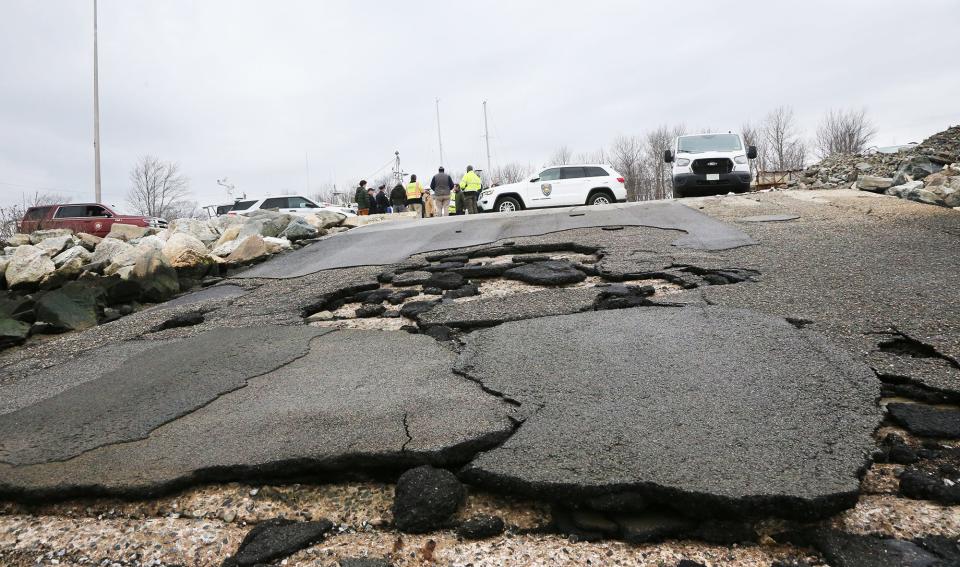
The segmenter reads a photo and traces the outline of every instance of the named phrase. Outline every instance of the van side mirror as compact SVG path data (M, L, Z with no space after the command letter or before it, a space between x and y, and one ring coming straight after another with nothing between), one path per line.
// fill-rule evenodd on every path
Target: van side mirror
M674 160L674 156L672 151L670 150L665 150L664 153L664 162L669 163L673 162Z
M531 181L529 182L533 183L539 181L540 178L538 177L536 177L529 180Z
M757 158L757 147L752 145L747 147L747 158L749 159L753 159Z

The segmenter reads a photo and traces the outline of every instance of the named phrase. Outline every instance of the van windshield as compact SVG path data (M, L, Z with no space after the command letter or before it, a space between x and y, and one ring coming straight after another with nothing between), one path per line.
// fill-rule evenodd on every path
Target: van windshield
M731 151L737 151L742 149L742 145L739 136L735 134L709 134L705 135L682 136L678 138L678 153L699 153L711 151L718 151L722 152Z

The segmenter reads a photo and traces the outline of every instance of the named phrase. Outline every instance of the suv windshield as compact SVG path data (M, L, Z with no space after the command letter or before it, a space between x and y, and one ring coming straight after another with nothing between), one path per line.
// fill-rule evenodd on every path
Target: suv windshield
M707 135L681 136L678 140L678 153L699 153L711 151L718 151L722 152L742 150L742 147L739 136L735 134L711 134Z

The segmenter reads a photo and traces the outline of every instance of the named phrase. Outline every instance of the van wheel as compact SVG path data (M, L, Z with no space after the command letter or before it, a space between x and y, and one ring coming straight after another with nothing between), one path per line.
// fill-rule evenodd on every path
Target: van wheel
M611 194L605 191L598 191L592 194L591 194L587 201L587 205L604 205L613 203L615 200Z
M512 197L501 197L497 202L494 208L497 212L513 212L521 210L521 205L519 201Z

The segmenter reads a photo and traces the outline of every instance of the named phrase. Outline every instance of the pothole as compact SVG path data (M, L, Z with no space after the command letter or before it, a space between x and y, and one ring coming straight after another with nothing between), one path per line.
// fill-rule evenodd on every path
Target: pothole
M302 314L309 325L330 328L424 332L440 340L456 339L458 334L474 326L497 324L497 320L477 322L459 321L448 330L445 324L424 324L419 316L441 305L466 305L486 301L502 301L514 297L521 303L534 294L568 292L582 298L592 290L596 290L595 297L577 310L601 310L656 304L654 300L704 285L722 285L750 281L759 273L739 268L710 269L684 264L675 264L662 271L637 274L629 278L613 278L594 268L605 254L600 250L569 242L561 245L495 246L458 254L452 253L429 256L422 262L413 261L378 276L377 281L349 286L323 296L303 309ZM520 318L537 317L535 313Z

